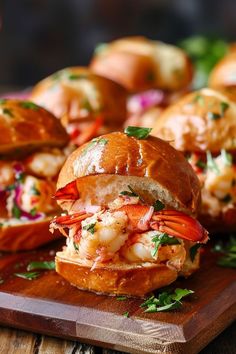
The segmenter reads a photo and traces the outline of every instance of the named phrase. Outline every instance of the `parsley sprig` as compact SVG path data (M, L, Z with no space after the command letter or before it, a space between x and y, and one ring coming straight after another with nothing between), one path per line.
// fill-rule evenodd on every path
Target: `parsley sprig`
M22 273L14 273L15 276L18 277L28 280L33 280L39 277L40 275L40 273L38 272L26 272Z
M147 128L131 126L128 126L124 131L127 136L132 137L136 137L138 139L144 139L148 137L152 129L153 128Z
M150 297L143 303L141 305L142 308L146 308L144 312L151 313L166 311L168 311L181 308L182 304L181 300L185 297L189 295L194 293L194 291L186 289L176 288L174 291L168 290L159 293L157 297L153 295Z
M55 268L55 262L53 261L33 261L29 263L27 267L27 271L40 270L54 270Z
M225 244L221 241L215 244L215 245L212 251L217 252L224 254L218 259L217 264L223 267L236 268L236 235L231 235L229 240L228 243Z
M91 233L92 234L96 233L95 232L95 227L96 223L97 222L93 223L83 226L83 230L85 230Z
M152 242L154 242L154 248L152 251L152 255L154 258L157 254L160 246L163 245L176 245L181 243L175 237L171 237L166 233L161 233L163 234L159 234L152 238Z

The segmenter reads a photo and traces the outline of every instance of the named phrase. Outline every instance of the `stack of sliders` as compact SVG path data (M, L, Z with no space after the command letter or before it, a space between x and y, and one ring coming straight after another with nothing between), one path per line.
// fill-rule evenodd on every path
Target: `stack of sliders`
M1 99L0 104L0 129L1 133L0 148L0 251L15 251L32 249L52 240L51 234L48 232L49 221L56 212L58 213L58 207L55 202L51 197L55 192L56 180L60 169L65 160L65 152L59 149L65 147L69 139L67 133L61 125L59 120L46 110L29 101L25 101L9 99Z
M118 84L110 80L93 73L88 69L83 67L71 67L59 71L41 81L34 87L30 97L31 100L45 108L59 118L69 134L73 143L79 145L101 134L121 129L126 118L126 102L127 94L125 89Z
M117 40L110 43L98 46L90 65L91 70L95 73L115 81L127 89L130 94L127 106L129 119L127 120L126 125L134 125L150 127L154 125L156 117L166 107L188 90L192 79L192 64L184 51L174 46L157 41L150 40L144 37L131 37Z
M66 238L66 246L56 256L56 271L79 289L108 294L122 294L130 296L143 296L150 291L170 284L180 275L187 277L198 269L200 259L199 246L208 240L208 233L195 218L200 202L200 183L192 168L185 158L168 143L158 138L149 135L150 129L130 127L124 133L116 132L98 137L74 151L67 159L59 175L56 196L57 202L66 213L54 218L51 223L51 231L59 229Z
M211 89L205 88L189 94L167 109L159 118L152 132L153 135L169 141L178 150L184 153L196 172L202 185L202 202L199 219L211 232L219 232L236 231L236 167L235 163L236 141L236 104L224 93Z

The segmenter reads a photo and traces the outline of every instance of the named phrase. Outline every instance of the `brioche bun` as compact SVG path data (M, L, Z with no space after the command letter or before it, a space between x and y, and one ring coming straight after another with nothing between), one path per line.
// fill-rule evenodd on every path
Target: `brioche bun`
M198 208L200 200L200 185L198 179L193 170L182 154L173 149L170 144L155 137L151 136L143 140L139 140L134 137L129 137L124 133L114 132L93 140L74 151L67 159L59 175L57 186L58 189L65 187L69 182L76 181L81 200L90 199L92 204L99 205L107 204L118 196L119 192L126 189L128 184L149 203L152 203L158 199L173 209L181 210L187 213L195 214ZM57 201L64 210L70 208L70 202Z
M221 149L232 150L236 150L236 104L230 100L228 96L221 92L212 89L205 88L188 94L173 105L168 108L161 114L152 130L152 134L160 138L171 142L172 146L181 151L200 152L205 152L209 150L213 153L219 153ZM216 119L211 118L212 112L221 115ZM221 106L223 102L227 107L222 115Z
M104 120L104 124L114 127L121 126L126 117L126 90L115 82L99 76L93 73L88 69L84 67L71 67L59 71L38 83L33 89L31 96L32 101L45 107L59 118L61 118L64 125L78 121L80 122L93 120L100 115Z
M22 153L25 154L30 151L44 147L62 147L66 145L68 141L68 136L61 124L52 114L43 108L36 105L31 102L12 99L2 99L0 102L0 130L1 134L0 147L0 157L13 154L15 158Z
M192 66L190 60L182 50L174 46L160 42L147 39L144 37L131 37L117 40L106 45L101 50L97 51L90 65L91 70L95 73L113 80L122 85L128 90L132 92L137 92L153 88L157 88L170 91L175 91L180 90L188 86L192 79Z
M234 47L227 55L226 55L219 61L213 69L209 77L209 87L216 89L230 89L231 87L235 89L236 85L236 51Z
M0 250L3 251L12 252L30 250L34 249L40 246L53 241L55 237L58 238L62 236L57 231L53 236L49 231L49 224L52 216L49 216L44 219L39 221L26 222L19 224L14 224L7 226L0 226Z

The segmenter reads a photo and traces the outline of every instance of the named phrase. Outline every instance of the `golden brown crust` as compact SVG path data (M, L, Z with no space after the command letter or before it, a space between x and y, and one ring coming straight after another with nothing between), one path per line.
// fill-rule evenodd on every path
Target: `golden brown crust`
M71 67L62 70L46 78L37 84L32 91L31 100L43 106L63 120L64 125L70 122L93 120L100 115L103 118L105 123L117 124L121 126L126 117L126 102L127 94L125 89L116 83L93 73L88 69L83 67Z
M52 242L56 238L60 238L61 236L58 231L52 235L49 231L49 225L51 220L51 216L45 219L37 222L31 222L8 226L4 226L0 227L0 251L14 252L19 251L27 250L31 250L50 242Z
M172 146L181 151L194 151L205 152L207 149L214 153L218 153L222 149L231 150L235 150L236 146L236 122L235 118L236 114L236 105L224 94L218 91L210 89L201 89L201 90L191 93L181 99L175 104L166 109L156 122L151 134L166 140L171 141ZM222 103L225 108L222 114ZM219 115L214 117L214 114Z
M209 80L209 87L216 89L230 89L231 87L235 88L236 84L236 53L235 49L233 49L219 61L213 69L210 75Z
M67 258L61 252L56 255L56 271L63 277L73 285L82 290L86 290L104 294L125 295L139 297L143 297L148 293L156 289L168 285L177 279L178 274L176 270L168 268L167 266L163 265L142 266L133 268L131 267L118 268L112 267L99 267L92 270L87 266L74 262Z
M172 91L180 90L189 85L192 78L192 66L190 60L182 50L174 46L168 45L160 42L149 40L143 37L132 37L117 40L106 45L104 49L95 54L90 66L93 71L98 74L111 79L119 83L125 87L131 92L135 92L153 88L157 88Z
M45 110L45 109L27 101L23 101L14 99L9 99L0 101L0 130L1 134L0 145L0 155L15 153L19 151L19 150L24 152L47 146L48 147L62 147L66 145L68 141L68 136L61 124L51 113Z
M141 185L144 181L152 185L152 189L160 189L167 190L171 196L178 204L179 209L187 209L187 212L196 212L200 199L200 185L198 179L193 170L182 154L173 149L167 142L152 136L142 140L130 137L123 133L111 133L100 137L96 140L86 144L77 149L69 156L60 173L58 181L57 188L61 188L73 181L78 179L78 181L85 179L85 177L114 175L118 176L133 177L141 177L140 182L135 181Z

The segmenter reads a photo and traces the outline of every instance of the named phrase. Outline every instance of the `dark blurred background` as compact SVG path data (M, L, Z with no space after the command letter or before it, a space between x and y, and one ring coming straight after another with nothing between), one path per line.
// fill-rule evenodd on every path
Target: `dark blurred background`
M232 41L236 39L236 0L230 0L5 0L1 0L0 65L0 85L8 87L25 87L32 84L61 68L73 65L84 65L88 64L96 44L109 41L122 36L141 35L171 43L178 43L187 37L195 35L205 35L211 38L221 38L225 40Z

